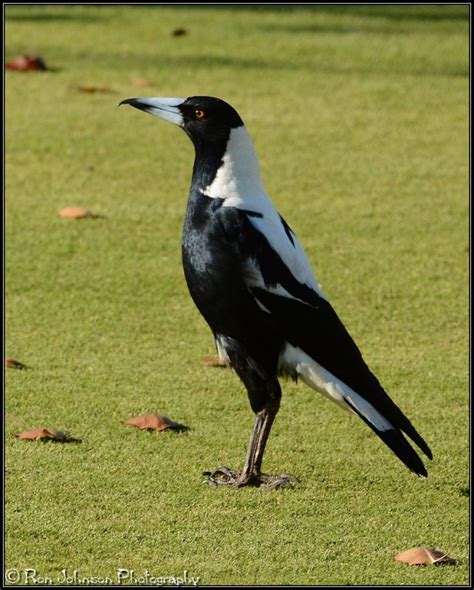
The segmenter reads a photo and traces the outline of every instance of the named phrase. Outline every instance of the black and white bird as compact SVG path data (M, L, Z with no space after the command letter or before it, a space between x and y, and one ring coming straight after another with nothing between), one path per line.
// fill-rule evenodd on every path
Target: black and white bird
M185 277L193 300L212 330L219 355L234 369L247 389L250 404L256 418L244 467L239 471L221 467L207 474L209 483L238 486L251 485L281 486L289 482L289 476L266 476L261 470L264 451L272 425L280 406L281 392L278 376L289 376L302 381L342 407L358 415L382 440L408 468L420 476L428 476L423 463L404 435L408 436L431 460L431 450L408 419L386 393L363 359L357 346L326 297L313 274L309 261L297 237L273 205L265 191L254 146L241 118L234 108L224 101L213 97L196 96L187 98L130 98L121 102L166 120L182 128L195 146L195 159L182 236L182 253Z

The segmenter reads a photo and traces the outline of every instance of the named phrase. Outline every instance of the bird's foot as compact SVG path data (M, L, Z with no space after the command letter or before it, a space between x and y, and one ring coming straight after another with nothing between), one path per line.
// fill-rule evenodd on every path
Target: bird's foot
M299 480L294 476L289 474L275 475L264 474L255 472L249 473L234 470L221 466L213 471L206 471L202 474L208 477L203 483L210 485L225 485L235 487L253 486L254 487L263 487L269 489L292 488Z
M300 480L295 476L291 474L272 475L268 474L260 474L260 482L259 486L264 487L268 489L272 489L293 488Z
M213 471L206 471L202 474L208 478L202 482L209 485L225 485L229 486L240 487L243 485L249 485L249 483L244 481L245 478L242 478L242 473L238 471L226 467L220 466Z

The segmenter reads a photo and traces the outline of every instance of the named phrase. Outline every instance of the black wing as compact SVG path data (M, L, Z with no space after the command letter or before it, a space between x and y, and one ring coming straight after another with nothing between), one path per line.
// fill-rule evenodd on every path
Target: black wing
M263 215L254 216L251 212L234 209L232 214L226 211L226 230L238 252L241 276L260 308L270 315L277 328L291 345L300 349L370 404L393 428L386 430L377 429L350 400L344 400L408 466L417 473L426 475L426 471L420 459L400 432L407 434L431 460L432 456L429 447L397 405L392 401L365 362L356 344L331 305L326 299L315 280L308 279L308 263L305 254L301 260L302 249L288 225L280 218L280 226L273 220L266 225ZM300 277L307 278L307 282L301 282ZM297 273L288 264L295 265Z

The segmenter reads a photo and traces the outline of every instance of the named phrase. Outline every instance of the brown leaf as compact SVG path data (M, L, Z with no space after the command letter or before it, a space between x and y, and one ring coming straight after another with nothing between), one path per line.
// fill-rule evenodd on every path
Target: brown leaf
M33 430L29 431L25 431L15 436L21 440L52 440L60 442L67 442L76 441L79 439L73 439L69 434L57 430L52 428L40 428Z
M65 208L60 209L58 213L61 218L67 218L76 219L88 217L96 217L96 215L91 211L82 207L76 206L63 207Z
M5 360L5 366L10 368L21 369L26 369L27 367L26 365L19 361L9 357L8 356Z
M44 71L48 69L43 59L38 55L30 54L15 57L10 61L5 64L6 69L20 71Z
M132 81L132 84L139 87L147 87L151 85L150 81L146 79L141 78L137 78Z
M175 422L168 417L153 413L151 414L143 415L126 420L123 424L135 426L141 429L155 430L160 431L168 429L183 431L188 429L187 427Z
M77 87L77 90L84 93L115 93L115 91L110 88L111 87L103 86L86 86L88 85L82 86L82 85Z
M204 357L204 365L208 367L219 367L224 368L228 367L228 366L227 362L216 355L217 356L214 356Z
M416 547L397 554L394 559L410 565L444 564L452 564L456 563L456 560L452 558L446 553L432 548L420 547Z

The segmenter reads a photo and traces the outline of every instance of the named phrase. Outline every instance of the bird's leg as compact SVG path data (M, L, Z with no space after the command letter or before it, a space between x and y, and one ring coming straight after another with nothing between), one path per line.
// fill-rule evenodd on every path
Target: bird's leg
M237 487L250 486L274 488L282 487L291 485L293 479L291 475L272 476L261 473L261 467L266 444L275 418L278 412L280 404L280 394L269 401L261 410L256 413L256 420L251 436L244 468L240 471L231 470L225 467L220 467L212 472L206 472L203 474L208 476L206 483L217 485L227 485Z
M261 466L266 445L270 432L272 426L280 405L280 400L279 398L270 404L257 413L255 424L251 437L245 464L236 482L237 486L251 485L253 481L257 485L261 485L262 481Z
M247 485L259 485L260 468L267 439L278 408L269 407L264 409L257 413L255 422L251 436L244 468L240 472L224 467L218 467L213 473L205 472L209 477L209 483L224 485L230 485L240 487Z

